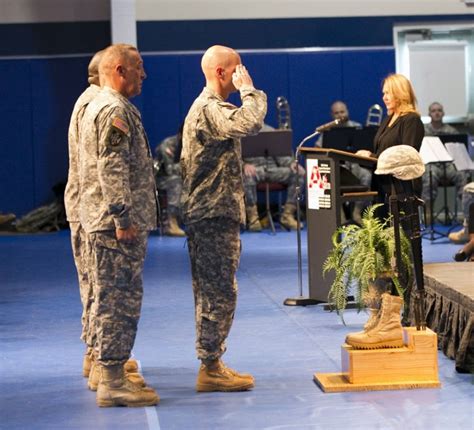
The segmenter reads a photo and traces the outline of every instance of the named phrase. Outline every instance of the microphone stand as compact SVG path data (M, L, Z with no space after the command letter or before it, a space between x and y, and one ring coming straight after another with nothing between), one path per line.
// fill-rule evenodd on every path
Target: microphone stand
M283 304L289 306L301 306L314 305L320 303L318 300L303 296L302 275L302 263L301 240L301 219L300 206L301 196L300 183L298 171L300 152L301 147L308 141L321 133L320 129L316 129L316 131L302 140L295 151L296 173L297 177L296 186L296 197L297 203L296 207L297 227L297 255L298 277L298 286L299 296L285 299Z

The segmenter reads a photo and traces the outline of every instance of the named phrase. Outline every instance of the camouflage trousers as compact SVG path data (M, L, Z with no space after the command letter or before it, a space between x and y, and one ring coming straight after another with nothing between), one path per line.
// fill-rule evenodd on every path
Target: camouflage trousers
M464 186L462 194L462 201L464 220L465 225L467 225L470 217L470 207L474 202L474 182L470 182Z
M93 298L92 286L88 279L87 266L87 256L86 252L87 248L86 243L86 234L79 222L70 222L71 239L71 243L73 255L78 277L80 297L82 305L82 310L81 323L82 325L81 340L85 341L89 338L94 338L93 334L88 334L89 330L89 319L91 306Z
M426 166L426 170L422 177L423 186L422 191L422 199L425 201L431 200L431 194L434 202L437 196L439 185L444 182L444 169L446 172L446 183L457 187L457 196L460 200L462 197L463 187L468 183L469 177L469 171L458 171L453 163L450 162L445 165L445 170L442 165L443 164L431 163ZM430 170L431 172L432 184L431 193L430 192Z
M95 333L94 349L100 363L107 366L124 363L130 356L134 343L140 314L143 292L142 275L148 236L148 232L140 232L137 239L131 243L120 242L116 239L115 231L104 231L87 234L89 276L92 280L94 299L92 304L90 317L91 333Z
M240 226L238 222L229 218L220 217L216 218L206 219L187 225L188 245L191 264L192 277L195 306L196 332L196 343L197 357L201 360L212 360L217 359L223 355L226 349L226 341L232 325L236 308L238 288L236 278L236 273L239 263L241 249L240 238Z
M171 175L169 176L162 176L156 179L157 190L166 190L167 203L167 207L168 213L179 217L181 208L180 199L182 187L182 178L178 175Z
M262 166L256 166L257 176L255 177L249 177L243 174L244 187L246 203L246 206L254 206L257 202L257 184L263 182L276 182L284 184L288 186L286 203L291 203L296 204L296 198L297 174L288 166L272 166L268 167ZM304 182L304 173L303 175L299 175L300 185Z

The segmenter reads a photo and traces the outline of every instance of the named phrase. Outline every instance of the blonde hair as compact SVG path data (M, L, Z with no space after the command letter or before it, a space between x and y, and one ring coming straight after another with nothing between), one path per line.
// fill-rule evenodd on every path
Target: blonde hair
M417 107L417 99L411 82L403 74L390 74L383 80L383 89L389 93L394 99L398 107L399 113L402 115L412 112L419 114ZM394 112L389 112L390 114Z

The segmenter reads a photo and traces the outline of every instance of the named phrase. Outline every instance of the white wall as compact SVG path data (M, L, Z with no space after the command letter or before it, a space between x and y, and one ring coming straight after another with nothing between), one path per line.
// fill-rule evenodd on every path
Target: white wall
M163 20L224 19L263 18L331 17L409 15L429 15L474 14L474 7L467 7L462 0L291 0L284 1L275 0L136 0L136 15L138 21ZM100 21L110 19L110 0L0 0L0 23L64 22L87 21Z
M62 22L99 21L110 20L110 0L0 0L0 24L27 23Z
M474 13L474 7L467 7L462 0L304 0L235 0L136 0L137 6L137 20L141 21L164 20L222 19L265 18L332 17L367 16L414 15L437 15Z

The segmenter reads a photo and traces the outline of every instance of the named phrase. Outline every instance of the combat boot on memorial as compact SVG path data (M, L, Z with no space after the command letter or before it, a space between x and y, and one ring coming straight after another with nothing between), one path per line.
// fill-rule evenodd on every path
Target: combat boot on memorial
M253 388L255 383L254 378L248 374L241 374L232 369L228 368L221 360L215 360L207 364L201 364L197 378L196 389L199 392L211 392L218 391L227 392L244 391Z
M259 219L258 210L256 205L252 205L254 206L246 207L247 225L248 225L248 231L253 232L258 232L262 231L262 226Z
M388 292L382 295L382 304L378 321L372 328L366 331L348 334L345 341L351 346L358 349L373 349L391 347L403 347L403 332L401 322L400 312L403 304L403 299L399 297L390 295Z
M280 220L280 224L285 228L288 230L296 230L297 228L297 222L294 216L294 215L296 211L296 205L295 205L291 203L286 203L283 209L283 213L281 215Z
M98 406L103 407L125 406L132 407L140 407L153 406L159 404L159 398L155 390L150 387L140 387L130 382L125 376L123 365L115 365L113 366L100 366L100 382L98 386L96 401Z
M176 215L172 215L170 214L169 216L167 229L165 230L165 234L171 236L182 237L186 236L186 234L180 227Z
M88 380L88 388L92 391L97 391L100 380L100 365L95 361L92 362L90 373ZM136 371L127 371L125 363L124 370L125 378L130 382L140 387L146 387L146 382L142 376ZM136 369L138 370L138 366Z

